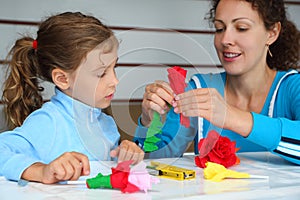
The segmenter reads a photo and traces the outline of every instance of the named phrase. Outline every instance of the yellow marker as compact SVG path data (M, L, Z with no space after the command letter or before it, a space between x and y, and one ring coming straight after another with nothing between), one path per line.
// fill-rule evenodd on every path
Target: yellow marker
M147 166L147 168L155 170L153 171L149 171L150 174L160 176L165 178L169 178L177 180L187 180L195 178L195 171L190 169L182 168L166 164L152 161L151 164L151 166Z

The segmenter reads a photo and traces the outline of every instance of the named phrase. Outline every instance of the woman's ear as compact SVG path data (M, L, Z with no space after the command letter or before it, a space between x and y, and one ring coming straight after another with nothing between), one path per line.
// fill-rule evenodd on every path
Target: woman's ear
M277 39L279 36L281 29L281 23L279 22L275 23L274 25L269 31L268 45L270 45L274 43Z
M65 90L69 88L70 86L69 75L70 74L60 69L56 68L52 70L52 79L55 85L62 90Z

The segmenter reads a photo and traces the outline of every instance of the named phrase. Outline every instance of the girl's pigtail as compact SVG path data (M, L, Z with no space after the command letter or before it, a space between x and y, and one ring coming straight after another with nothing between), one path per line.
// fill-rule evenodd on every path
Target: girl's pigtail
M44 89L39 86L38 70L37 51L37 42L29 37L25 37L16 41L8 56L8 65L7 78L4 83L4 87L2 99L4 103L5 107L5 111L8 127L11 129L22 125L26 117L32 112L37 109L41 107L43 103L42 95L39 93Z

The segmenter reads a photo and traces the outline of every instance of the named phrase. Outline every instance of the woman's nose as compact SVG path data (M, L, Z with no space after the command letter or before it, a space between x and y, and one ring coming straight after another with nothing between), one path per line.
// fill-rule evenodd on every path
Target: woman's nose
M222 45L226 47L230 46L234 44L233 38L234 34L229 30L231 29L227 29L223 32L221 40Z

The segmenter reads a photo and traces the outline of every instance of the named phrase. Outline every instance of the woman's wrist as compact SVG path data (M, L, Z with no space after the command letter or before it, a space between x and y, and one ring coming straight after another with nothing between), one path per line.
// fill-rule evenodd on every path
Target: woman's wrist
M251 113L246 111L238 110L240 109L235 108L234 110L230 111L226 117L228 119L224 127L225 128L237 133L244 137L248 137L252 129L253 123L253 118Z

